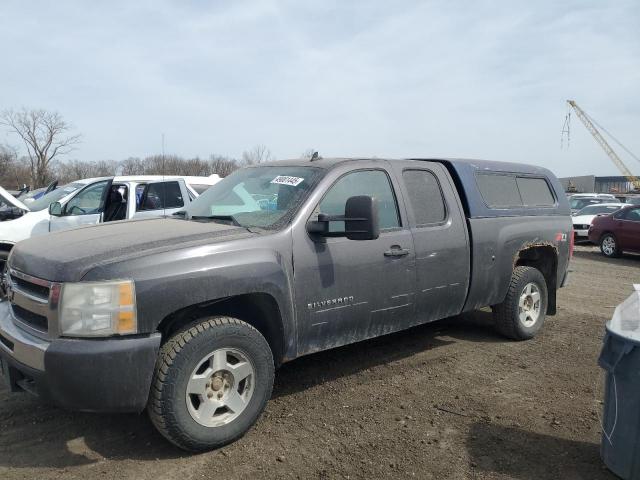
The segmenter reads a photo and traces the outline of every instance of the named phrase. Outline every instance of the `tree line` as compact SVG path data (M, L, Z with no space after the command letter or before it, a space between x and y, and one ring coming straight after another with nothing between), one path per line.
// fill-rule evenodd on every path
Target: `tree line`
M65 159L81 141L81 136L73 132L73 128L58 113L44 110L23 110L6 110L0 113L0 125L16 139L21 148L14 145L0 145L0 186L9 189L19 189L25 184L33 189L42 187L55 180L62 184L78 179L103 176L126 175L153 175L157 174L195 176L208 176L215 173L223 177L243 166L256 164L275 159L265 145L257 145L243 152L241 158L233 158L228 156L213 154L206 158L195 157L187 158L177 155L165 155L153 154L143 158L133 157L122 160L102 160L93 162L75 159ZM307 150L300 156L311 158L314 150Z
M176 155L152 155L142 158L132 157L119 161L114 160L86 161L75 159L52 162L47 168L45 173L34 180L28 160L25 156L20 157L15 154L15 150L0 145L0 185L7 189L19 189L26 185L32 188L39 188L55 180L61 185L79 179L95 177L122 175L171 175L206 176L216 173L222 177L226 176L244 165L244 161L219 155L212 155L207 159L197 157L191 158L186 158Z

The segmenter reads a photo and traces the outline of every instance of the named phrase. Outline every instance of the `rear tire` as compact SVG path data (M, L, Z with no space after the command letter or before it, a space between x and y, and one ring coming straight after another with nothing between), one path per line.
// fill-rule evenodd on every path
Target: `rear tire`
M615 258L620 257L621 253L622 253L618 246L617 238L611 233L606 233L601 237L600 242L600 249L603 255L609 258Z
M178 447L190 451L203 451L218 448L236 440L245 434L259 417L271 395L274 377L274 364L271 350L265 338L252 326L235 318L225 317L214 317L193 324L172 336L161 348L155 369L148 405L148 411L151 421L161 434Z
M545 279L541 272L534 267L524 266L518 266L513 270L511 280L507 294L503 302L493 307L493 317L496 328L502 335L515 340L524 340L533 338L543 326L546 314L547 304L547 288Z

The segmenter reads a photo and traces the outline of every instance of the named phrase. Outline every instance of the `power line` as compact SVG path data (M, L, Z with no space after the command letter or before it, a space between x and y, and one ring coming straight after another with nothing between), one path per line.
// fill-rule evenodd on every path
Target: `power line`
M600 124L591 116L585 113L585 114L589 119L593 123L604 132L616 143L633 158L640 163L640 158L637 156L629 149L624 145L612 134L605 128Z

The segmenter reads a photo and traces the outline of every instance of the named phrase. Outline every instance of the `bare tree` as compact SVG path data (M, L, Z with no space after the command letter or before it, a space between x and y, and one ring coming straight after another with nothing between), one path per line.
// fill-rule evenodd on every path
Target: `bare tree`
M145 174L145 169L144 162L140 158L134 157L130 157L120 162L121 172L122 175L141 175Z
M10 189L19 189L26 185L30 185L30 173L29 162L27 158L18 156L18 151L15 147L8 145L0 145L0 186Z
M242 163L245 165L252 165L261 163L269 161L273 159L270 151L264 144L260 144L255 146L251 149L243 152L242 157Z
M7 127L23 141L26 147L30 162L31 180L34 188L44 186L47 181L49 166L56 157L69 153L80 141L80 134L70 135L71 126L56 112L51 112L41 109L28 110L23 108L19 111L7 110L0 114L0 125Z
M210 171L217 174L221 177L226 177L234 171L238 169L239 167L237 160L230 158L218 155L210 155L209 161Z

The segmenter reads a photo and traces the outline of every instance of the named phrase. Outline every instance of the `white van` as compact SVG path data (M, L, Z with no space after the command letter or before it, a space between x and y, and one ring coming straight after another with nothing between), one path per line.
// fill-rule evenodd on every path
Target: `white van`
M48 193L27 205L14 197L0 187L0 200L25 213L16 218L0 222L0 273L4 268L4 264L13 245L19 241L36 236L85 225L97 224L103 222L169 215L180 210L205 190L219 181L220 177L215 174L207 177L173 176L121 176L85 179L72 182Z

